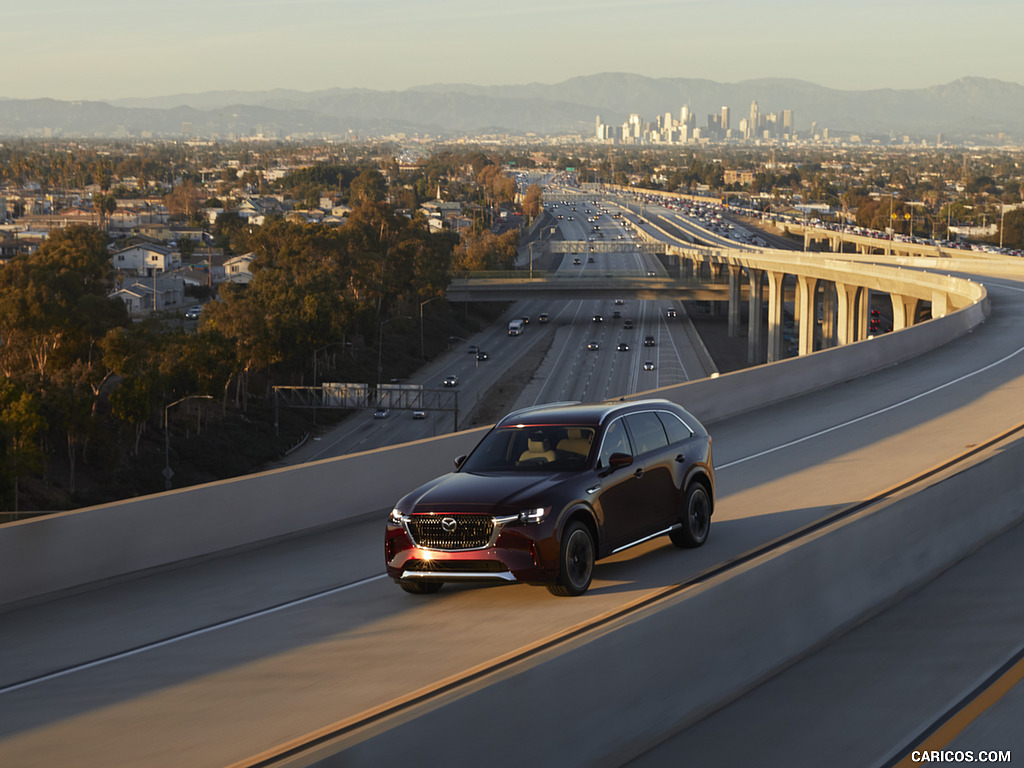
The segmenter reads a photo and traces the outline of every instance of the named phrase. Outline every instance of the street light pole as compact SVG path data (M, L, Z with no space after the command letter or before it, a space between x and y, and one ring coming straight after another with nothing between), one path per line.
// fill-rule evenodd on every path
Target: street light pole
M333 346L341 345L345 342L332 342L315 350L313 354L313 380L312 387L316 391L318 376L318 360L319 354ZM316 425L317 408L315 404L317 395L314 390L312 394L314 400L314 404L312 410L312 416L313 424Z
M420 338L421 354L421 359L425 360L424 329L424 306L432 301L446 297L443 296L436 296L419 303Z
M383 320L379 324L378 351L377 384L378 392L380 388L382 376L382 332L384 325L399 319L404 319L409 320L413 318L407 316L399 316Z
M190 395L175 401L165 406L165 417L164 421L165 439L165 467L163 471L163 475L165 479L165 490L171 490L171 480L174 474L169 465L169 410L174 406L191 399L205 399L212 400L213 396L203 395Z

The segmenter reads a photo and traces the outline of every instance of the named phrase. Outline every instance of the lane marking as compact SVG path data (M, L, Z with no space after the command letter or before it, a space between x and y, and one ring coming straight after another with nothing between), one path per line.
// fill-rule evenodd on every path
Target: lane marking
M886 407L779 445L715 467L716 471L729 468L799 444L891 411L964 381L998 366L1024 352L1024 347L1020 347L1015 351L981 368Z
M336 594L386 578L387 574L380 574L321 592L315 593L224 621L212 624L107 656L88 662L72 666L2 687L0 687L0 695L9 693L110 663L132 657L159 648L273 614L306 603Z

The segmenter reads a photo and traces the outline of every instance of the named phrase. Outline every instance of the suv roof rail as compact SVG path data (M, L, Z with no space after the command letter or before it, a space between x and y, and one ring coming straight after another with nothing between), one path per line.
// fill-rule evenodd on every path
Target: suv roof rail
M558 401L525 407L511 412L502 417L501 421L511 417L552 408L562 407L581 404L581 401Z

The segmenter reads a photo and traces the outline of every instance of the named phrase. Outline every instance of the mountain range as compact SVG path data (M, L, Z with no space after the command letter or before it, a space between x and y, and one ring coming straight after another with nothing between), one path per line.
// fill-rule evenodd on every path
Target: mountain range
M0 99L0 137L209 137L232 138L261 134L277 138L368 137L398 134L450 137L492 134L593 135L597 115L607 124L622 124L632 112L649 122L668 112L677 120L683 105L688 105L702 128L707 116L728 105L734 130L756 100L761 114L792 109L796 133L807 137L813 124L836 135L859 134L863 139L905 135L934 141L938 133L946 140L1024 139L1024 86L987 78L963 78L947 84L917 89L838 90L795 79L756 79L727 84L703 79L645 77L626 73L607 73L572 78L559 83L488 86L465 84L433 84L397 91L335 88L309 92L285 89L258 91L220 91L104 101L62 101L50 99Z

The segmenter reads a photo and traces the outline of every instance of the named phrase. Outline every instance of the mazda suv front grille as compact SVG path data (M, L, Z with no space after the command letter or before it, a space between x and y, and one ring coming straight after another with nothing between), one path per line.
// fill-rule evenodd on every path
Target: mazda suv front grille
M484 514L456 514L448 515L436 514L413 514L407 524L409 532L417 546L434 549L451 550L476 549L486 547L490 543L494 526L492 516Z

